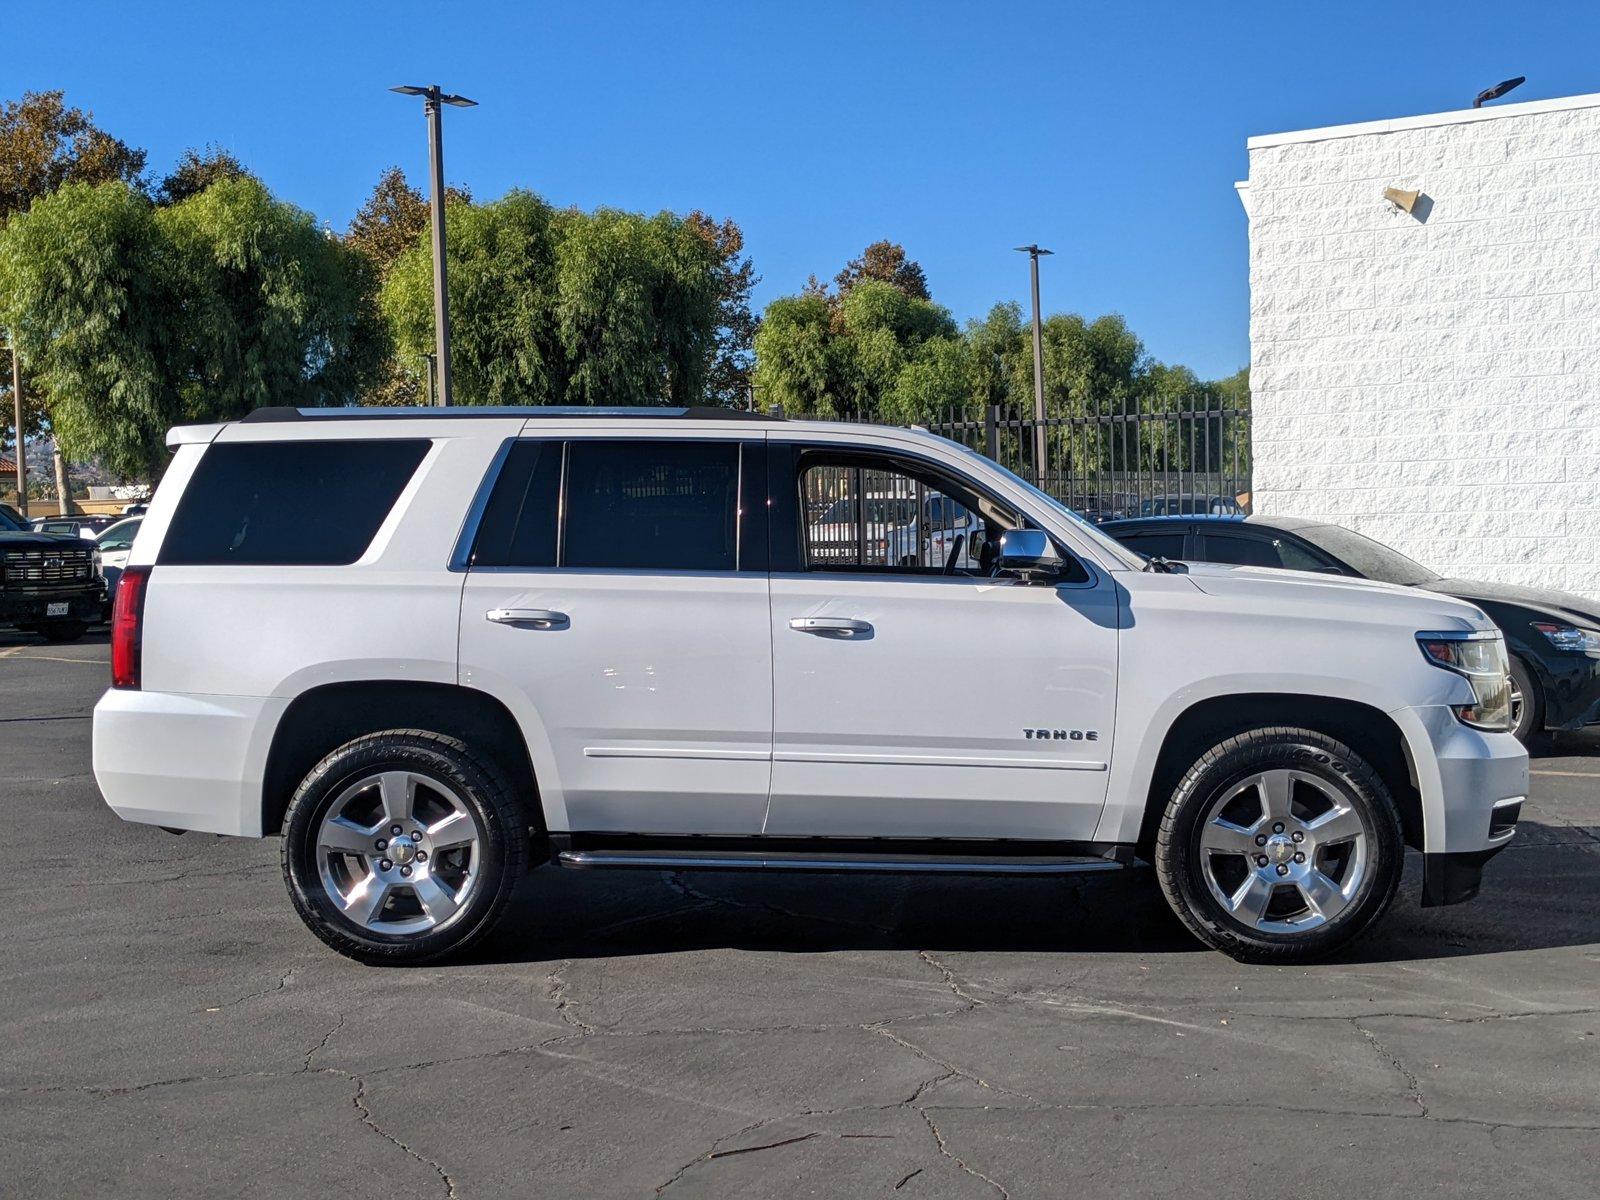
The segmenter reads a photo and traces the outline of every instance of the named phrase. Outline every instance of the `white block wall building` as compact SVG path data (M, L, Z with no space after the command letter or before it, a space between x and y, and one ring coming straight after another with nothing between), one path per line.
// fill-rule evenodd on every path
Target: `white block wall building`
M1600 599L1600 94L1250 138L1248 181L1237 185L1249 217L1255 511L1321 518L1355 528L1448 575L1558 588ZM1390 187L1423 194L1410 214L1383 197Z

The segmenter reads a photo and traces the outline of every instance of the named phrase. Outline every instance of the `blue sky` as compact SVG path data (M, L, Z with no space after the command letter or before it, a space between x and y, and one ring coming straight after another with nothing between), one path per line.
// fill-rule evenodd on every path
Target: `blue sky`
M705 211L740 222L761 275L758 302L799 289L810 271L826 278L870 240L898 239L926 268L934 296L963 320L1006 298L1026 302L1026 259L1009 248L1033 240L1058 252L1044 264L1045 310L1123 313L1156 357L1220 377L1248 361L1246 224L1231 184L1246 173L1245 138L1253 134L1465 107L1479 88L1525 73L1518 100L1600 91L1600 5L1462 1L1447 3L938 3L392 3L69 4L13 0L7 7L3 96L58 86L122 138L147 148L158 174L187 146L216 142L234 151L279 194L342 230L384 166L400 163L421 183L427 160L420 103L387 93L389 84L437 81L482 103L447 115L447 175L482 199L525 185L558 204Z

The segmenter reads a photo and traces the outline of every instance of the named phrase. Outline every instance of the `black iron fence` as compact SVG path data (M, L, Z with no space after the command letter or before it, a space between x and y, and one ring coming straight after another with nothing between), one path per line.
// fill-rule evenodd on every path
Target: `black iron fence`
M1203 394L1171 401L1158 410L1132 400L1108 405L1097 412L1043 420L992 406L981 416L954 412L920 427L977 450L1037 485L1092 520L1108 520L1126 516L1249 512L1251 496L1250 410Z

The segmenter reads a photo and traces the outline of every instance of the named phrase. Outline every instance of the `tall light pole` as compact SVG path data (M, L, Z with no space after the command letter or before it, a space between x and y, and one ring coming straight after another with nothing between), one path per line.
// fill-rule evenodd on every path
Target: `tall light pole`
M1052 255L1053 251L1031 244L1014 248L1030 255L1032 302L1032 324L1034 367L1035 417L1035 436L1034 443L1036 483L1041 489L1045 489L1047 480L1045 409L1043 374L1042 331L1040 310L1039 257Z
M438 386L435 395L438 406L450 406L453 401L450 350L450 335L445 258L446 239L444 210L445 196L443 165L441 104L463 107L475 106L476 102L461 96L443 93L438 84L425 86L400 86L389 89L400 94L424 96L429 132L430 186L436 355L438 360Z
M23 413L23 397L19 356L14 343L11 347L11 367L16 436L15 459L17 494L17 508L22 518L27 518L29 512L26 488L26 454L24 440Z

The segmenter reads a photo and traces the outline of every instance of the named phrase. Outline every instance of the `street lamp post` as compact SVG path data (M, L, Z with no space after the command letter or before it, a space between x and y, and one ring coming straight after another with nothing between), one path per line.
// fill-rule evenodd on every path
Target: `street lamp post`
M1042 489L1046 488L1047 471L1046 458L1046 419L1044 395L1042 341L1039 282L1039 260L1041 256L1050 256L1053 251L1031 244L1014 248L1029 254L1031 271L1033 354L1034 360L1035 428L1034 446L1036 483Z
M23 397L19 356L14 343L11 347L11 369L16 433L15 462L17 493L17 508L22 517L26 518L29 512L26 487L26 454L24 440L23 411Z
M435 394L437 405L449 406L453 403L451 364L449 349L450 333L445 258L446 235L444 210L445 196L443 165L441 104L463 107L475 106L476 102L461 96L443 93L438 84L425 86L403 86L391 88L393 92L424 97L429 130L430 187L436 356L438 360L438 384Z

